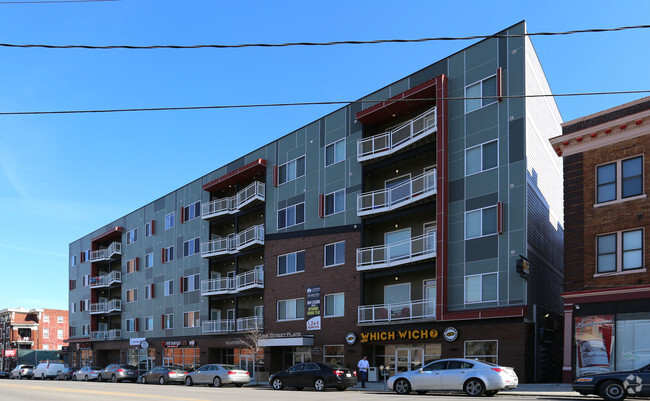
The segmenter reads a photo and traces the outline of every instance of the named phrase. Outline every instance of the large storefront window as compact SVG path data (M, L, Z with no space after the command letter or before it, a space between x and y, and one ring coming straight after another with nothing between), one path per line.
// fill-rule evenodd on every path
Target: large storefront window
M187 370L190 371L194 370L200 366L200 357L199 348L164 348L163 363L165 365L172 365L181 366Z
M650 338L647 333L650 333L650 313L645 312L643 313L634 313L618 314L616 317L616 331L615 358L617 370L624 370L637 369L649 363L650 361Z
M90 366L94 365L93 364L93 354L92 350L81 350L81 359L80 361L81 367Z
M344 366L344 345L327 345L323 347L324 355L323 361Z
M382 365L390 367L390 374L417 369L441 357L441 343L424 343L422 344L402 344L379 346L375 346L375 357L370 366L380 366Z
M470 359L476 359L476 360L488 362L496 364L498 363L498 340L488 340L486 341L466 341L465 344L464 357Z
M150 348L148 349L134 348L136 349L127 349L126 352L127 360L126 358L126 363L133 366L137 367L140 373L144 372L150 369L154 366L155 356L155 349Z

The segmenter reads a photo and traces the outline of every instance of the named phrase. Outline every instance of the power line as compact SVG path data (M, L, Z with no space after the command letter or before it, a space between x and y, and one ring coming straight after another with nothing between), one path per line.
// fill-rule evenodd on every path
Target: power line
M256 104L225 105L197 106L162 107L140 108L105 109L73 110L35 111L0 112L0 115L36 115L59 114L79 114L102 113L134 112L155 111L203 110L214 109L262 108L271 107L282 107L344 104L361 103L398 102L403 101L412 102L419 101L428 102L442 100L454 101L480 99L497 99L492 95L491 97L459 97L437 98L405 99L399 99L395 100L387 99L369 99L349 101L327 101L272 103ZM506 99L527 98L556 97L588 96L605 95L634 94L650 93L650 90L632 90L627 91L586 92L576 93L552 94L520 95L501 96L500 98Z
M364 41L342 41L320 42L293 42L273 44L274 43L254 43L230 45L218 44L188 45L155 45L147 46L125 45L110 45L104 46L82 45L57 45L35 44L16 44L0 43L0 47L21 48L73 49L82 49L103 50L118 49L141 50L164 49L190 49L213 48L218 49L237 48L260 47L281 47L304 46L323 46L346 45L380 44L389 43L416 43L436 41L451 41L496 38L513 38L530 36L548 36L569 35L583 33L589 33L610 32L639 29L649 29L650 25L637 25L635 26L630 26L611 28L601 28L555 32L545 32L514 34L477 35L460 37L437 37L413 39L384 39Z

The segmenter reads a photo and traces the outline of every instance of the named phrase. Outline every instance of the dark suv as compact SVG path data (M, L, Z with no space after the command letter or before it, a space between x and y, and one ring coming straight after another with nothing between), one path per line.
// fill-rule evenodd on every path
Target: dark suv
M98 381L110 380L113 382L120 382L124 380L128 380L132 382L136 382L138 378L137 369L135 366L123 364L110 364L103 370L99 371L98 376Z

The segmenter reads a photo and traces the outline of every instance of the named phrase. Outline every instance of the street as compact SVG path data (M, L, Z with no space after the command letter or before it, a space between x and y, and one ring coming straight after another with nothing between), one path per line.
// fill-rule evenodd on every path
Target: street
M409 399L391 392L379 391L350 391L341 392L331 389L321 393L310 389L299 391L288 389L279 391L266 387L247 387L243 388L229 387L216 388L204 386L164 385L146 385L130 383L110 383L59 381L22 380L0 380L0 400L39 401L46 399L50 401L85 401L89 400L98 401L131 400L139 399L198 401L206 401L218 399L222 401L249 400L256 399L270 401L316 400L321 401L368 400ZM490 399L495 400L541 400L548 399L559 400L564 399L569 400L573 397L558 397L550 394L547 398L542 394L535 396L510 395L506 393L501 393ZM434 397L446 401L467 400L472 399L464 394L449 395L429 393L428 397ZM414 393L410 396L417 400L423 398Z

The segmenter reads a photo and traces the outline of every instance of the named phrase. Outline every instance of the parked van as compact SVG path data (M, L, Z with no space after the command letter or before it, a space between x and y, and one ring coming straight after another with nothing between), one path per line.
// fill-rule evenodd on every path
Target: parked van
M33 370L33 377L36 379L53 379L64 369L69 365L59 362L42 362L37 365Z

